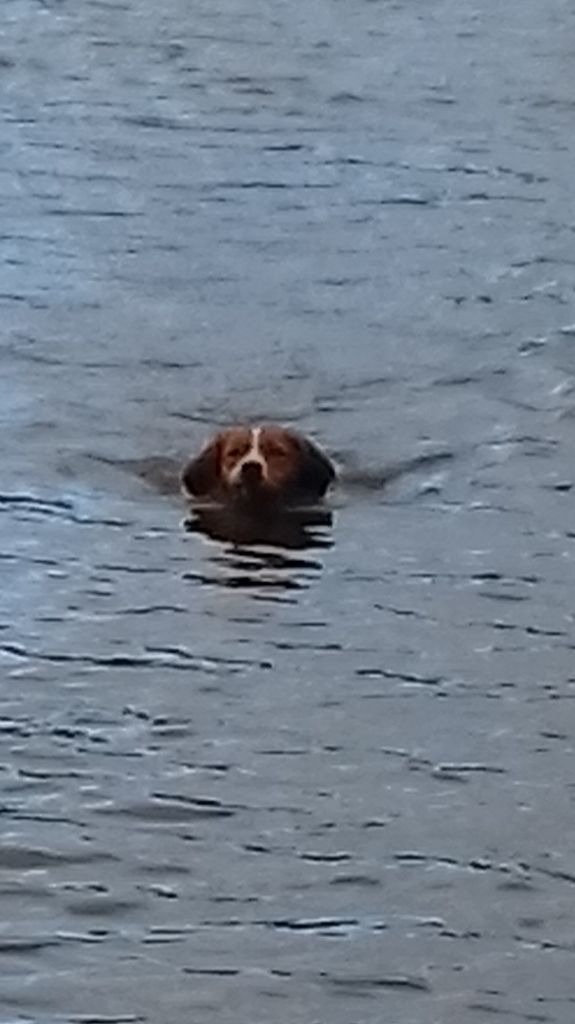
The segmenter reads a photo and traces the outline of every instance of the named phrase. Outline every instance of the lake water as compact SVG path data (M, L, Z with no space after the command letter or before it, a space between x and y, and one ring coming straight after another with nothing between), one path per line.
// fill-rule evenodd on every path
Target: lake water
M575 218L573 205L575 8L566 0L481 3L464 0L318 0L308 5L265 0L4 0L0 42L1 353L0 626L0 1022L115 1024L471 1024L489 1020L574 1024L575 1006L574 648ZM245 418L280 420L317 437L343 466L332 523L309 549L234 547L182 529L183 505L169 487L171 470L218 426Z

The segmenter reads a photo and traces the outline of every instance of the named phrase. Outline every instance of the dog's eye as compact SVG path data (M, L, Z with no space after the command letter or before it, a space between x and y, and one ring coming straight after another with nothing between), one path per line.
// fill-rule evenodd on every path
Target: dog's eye
M231 459L236 459L241 457L244 453L244 449L239 446L235 446L226 452L226 458Z
M276 459L281 458L285 458L288 456L288 452L284 449L278 446L269 446L267 453L269 456Z

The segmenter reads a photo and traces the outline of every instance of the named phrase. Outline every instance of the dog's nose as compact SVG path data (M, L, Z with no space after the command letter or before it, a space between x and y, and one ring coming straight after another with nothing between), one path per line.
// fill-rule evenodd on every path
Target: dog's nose
M241 478L244 483L251 485L259 483L262 478L262 467L260 463L256 461L251 460L244 463L241 470Z

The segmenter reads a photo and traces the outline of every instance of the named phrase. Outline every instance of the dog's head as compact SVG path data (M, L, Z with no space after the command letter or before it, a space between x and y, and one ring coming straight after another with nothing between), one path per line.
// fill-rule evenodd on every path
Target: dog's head
M255 505L269 501L279 503L309 502L321 498L335 477L335 470L328 457L314 442L294 431L273 425L255 427L239 426L222 431L183 469L182 486L187 496L195 498L211 498L223 500L235 497Z

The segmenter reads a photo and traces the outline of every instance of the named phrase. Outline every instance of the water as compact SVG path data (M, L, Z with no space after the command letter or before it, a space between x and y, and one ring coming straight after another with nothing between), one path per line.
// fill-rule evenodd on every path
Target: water
M183 1022L458 1024L500 1019L571 1024L574 1018L573 648L574 228L572 200L575 112L571 87L575 14L568 2L492 4L321 0L305 7L273 1L4 0L0 61L2 120L0 179L2 278L0 561L0 736L0 1020L7 1022ZM233 547L182 528L183 506L171 487L173 468L218 425L246 417L278 419L314 434L344 467L332 523L311 548Z

